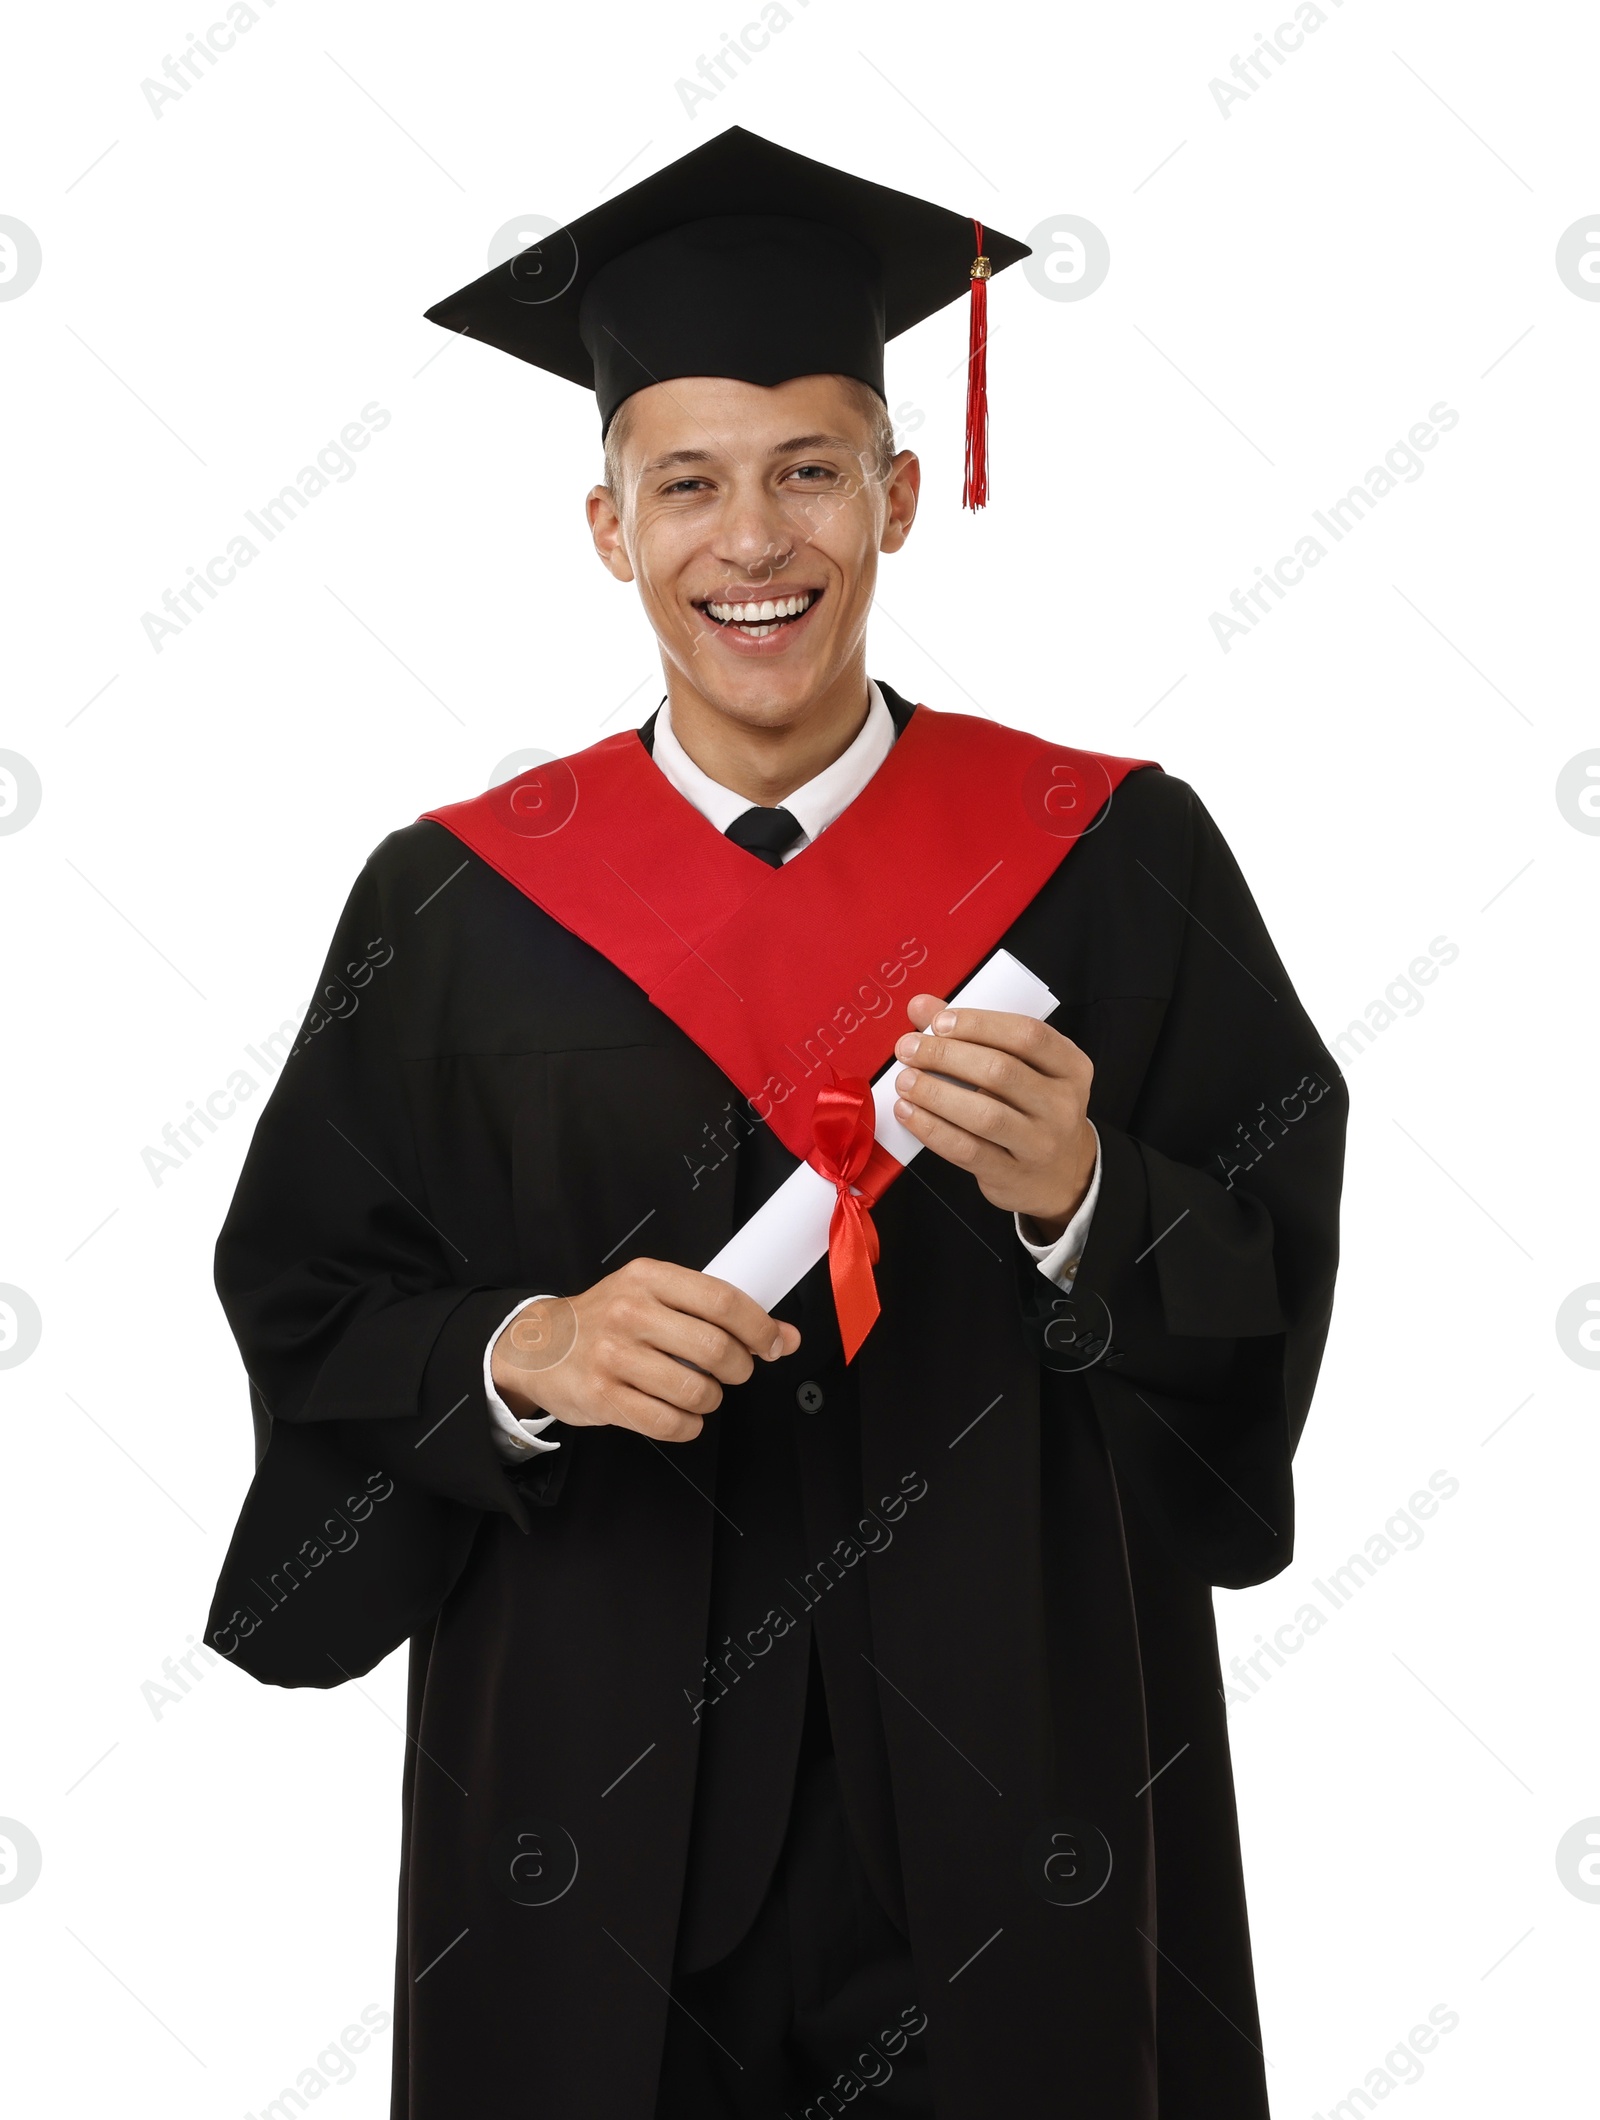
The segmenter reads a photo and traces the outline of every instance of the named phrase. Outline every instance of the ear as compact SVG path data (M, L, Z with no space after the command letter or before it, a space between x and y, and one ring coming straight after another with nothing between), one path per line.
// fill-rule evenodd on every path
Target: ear
M904 545L917 511L920 488L920 460L910 450L900 452L893 460L885 489L885 521L879 548L886 553L896 552Z
M625 546L622 521L609 489L603 485L595 485L586 497L586 512L595 550L610 573L619 581L632 582L635 577Z

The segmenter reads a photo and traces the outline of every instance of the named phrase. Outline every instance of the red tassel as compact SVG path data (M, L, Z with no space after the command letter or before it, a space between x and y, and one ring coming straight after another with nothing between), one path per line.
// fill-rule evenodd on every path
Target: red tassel
M988 496L988 421L986 355L987 335L987 290L991 269L990 261L983 253L983 226L974 219L977 251L970 273L969 351L965 446L965 467L962 506L975 510L984 506Z

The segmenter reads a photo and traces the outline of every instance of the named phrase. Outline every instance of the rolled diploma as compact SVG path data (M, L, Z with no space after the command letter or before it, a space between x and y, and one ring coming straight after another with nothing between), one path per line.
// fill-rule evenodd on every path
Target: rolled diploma
M836 1197L835 1186L803 1162L704 1268L706 1273L732 1283L769 1311L827 1253L830 1224ZM947 1005L1046 1018L1059 1004L1045 983L1003 948L987 960ZM910 1164L924 1145L893 1116L898 1094L892 1084L903 1063L896 1061L873 1084L876 1141L903 1166Z

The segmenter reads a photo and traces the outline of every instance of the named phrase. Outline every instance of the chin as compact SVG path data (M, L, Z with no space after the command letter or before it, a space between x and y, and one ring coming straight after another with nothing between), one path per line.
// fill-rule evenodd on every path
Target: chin
M741 662L735 656L688 652L675 659L680 673L700 696L722 713L751 726L777 727L802 717L809 706L821 695L838 674L829 663L811 658L774 658Z
M716 686L704 688L712 704L731 718L753 727L780 728L799 720L828 687L830 676L816 669L796 670L769 667L719 674Z

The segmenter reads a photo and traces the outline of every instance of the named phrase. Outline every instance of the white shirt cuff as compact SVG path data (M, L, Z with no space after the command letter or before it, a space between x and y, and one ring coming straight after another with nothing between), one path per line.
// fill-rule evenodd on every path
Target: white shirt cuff
M1093 1174L1083 1200L1059 1238L1047 1243L1036 1243L1025 1233L1021 1214L1014 1217L1018 1239L1034 1259L1039 1271L1069 1293L1087 1240L1100 1187L1102 1162L1099 1137L1091 1122L1087 1122L1095 1134L1096 1156Z
M521 1461L536 1453L559 1449L559 1441L544 1438L543 1431L558 1417L552 1414L530 1419L519 1419L495 1389L492 1378L492 1353L501 1333L530 1303L546 1299L536 1295L517 1304L489 1337L483 1358L483 1385L494 1427L492 1439L499 1454L509 1462Z

